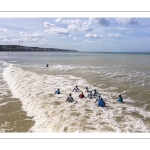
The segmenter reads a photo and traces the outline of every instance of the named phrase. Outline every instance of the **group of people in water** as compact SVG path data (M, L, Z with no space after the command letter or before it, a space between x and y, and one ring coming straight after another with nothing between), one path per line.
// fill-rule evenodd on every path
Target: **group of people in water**
M100 94L101 93L99 93L95 90L97 89L93 90L93 94L91 90L90 92L87 86L86 88L86 92L89 94L87 96L89 99L96 98L95 104L97 102L99 107L105 107L105 103L103 99ZM84 94L83 93L78 87L77 85L73 90L72 92L75 92L73 91L78 92L82 92L79 94L79 98L85 98ZM69 102L74 102L75 101L72 96L72 94L69 94L69 96L66 101ZM119 95L118 102L119 102L123 103L123 99L121 95ZM57 89L55 93L56 94L60 94L60 89Z

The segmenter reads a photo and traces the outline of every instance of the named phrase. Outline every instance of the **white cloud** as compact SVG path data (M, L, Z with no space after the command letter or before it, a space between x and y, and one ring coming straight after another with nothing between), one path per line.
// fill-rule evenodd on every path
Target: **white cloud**
M74 37L73 40L82 40L82 38L80 38Z
M4 29L0 28L0 32L6 32L8 30L6 28L2 28Z
M65 34L69 34L69 33L68 29L58 27L53 24L52 24L48 22L44 22L44 26L45 28L49 28L50 29L44 31L48 33L52 33Z
M36 42L40 41L37 39L32 39L32 41Z
M30 35L33 37L39 37L44 36L44 34L39 32L37 32L33 34Z
M18 44L18 42L23 42L21 43L27 42L22 39L3 39L5 40L1 40L4 42L14 44Z
M75 38L74 36L73 40L77 40L76 36Z
M83 21L79 19L74 19L66 20L59 19L55 20L58 22L58 21L63 24L67 24L68 26L68 30L79 31L89 31L93 30L93 27L91 27L91 22L89 21Z
M90 34L86 34L85 37L94 38L103 38L103 37L96 34L94 34L88 33Z
M24 32L21 31L20 34L22 37L29 38L33 38L45 36L43 35L45 34L38 32L32 34L28 34Z
M109 26L110 23L108 19L106 18L89 18L90 21L94 21L94 22L104 26Z
M48 22L44 22L44 27L47 28L51 28L55 27L55 25Z
M85 42L90 43L94 43L94 41L86 40L82 41Z
M1 37L0 35L0 38L5 39L8 37L2 35Z
M135 29L128 28L121 26L122 27L118 27L115 29L120 30L133 30Z
M116 18L116 21L121 24L125 24L134 25L144 25L144 23L142 23L135 18Z
M56 22L60 22L61 20L61 18L58 18L54 21Z
M49 30L45 30L45 32L49 33L53 33L64 34L69 34L68 30L63 28L53 28Z
M107 37L112 37L116 38L123 37L123 35L121 34L116 33L114 34L108 34Z
M4 42L8 42L9 44L10 40L6 39L2 40Z

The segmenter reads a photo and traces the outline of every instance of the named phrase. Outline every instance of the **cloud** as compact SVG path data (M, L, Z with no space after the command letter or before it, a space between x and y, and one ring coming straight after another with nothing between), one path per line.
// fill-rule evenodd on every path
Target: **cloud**
M40 41L37 39L32 39L32 41L36 42Z
M85 37L92 38L103 38L103 37L96 34L94 34L88 33L90 34L86 34Z
M65 34L69 34L69 33L68 29L57 27L59 26L55 26L55 25L48 22L44 22L44 27L49 29L44 31L48 33L52 33Z
M20 34L22 37L29 38L35 38L44 36L44 34L39 32L37 32L32 34L28 34L24 32L21 31Z
M35 33L30 35L30 36L35 37L40 37L44 36L44 34L39 32L37 32Z
M9 43L11 41L7 39L5 39L1 41Z
M58 18L54 21L56 22L60 22L61 20L61 18Z
M8 37L2 35L1 37L0 35L0 38L5 39Z
M107 37L115 37L113 38L125 37L121 34L116 33L114 34L108 34Z
M17 43L18 45L18 42L26 43L24 42L27 42L22 39L5 39L1 41L8 43L15 44Z
M6 28L2 28L4 29L0 28L0 32L6 32L8 30Z
M119 24L123 24L134 25L144 25L144 23L142 23L135 18L116 18L116 20Z
M90 43L94 43L96 41L85 40L82 42Z
M37 38L45 36L44 34L40 32L36 32L32 34L24 33L26 32L21 31L20 34L21 37L17 39L12 39L8 40L8 39L3 42L14 43L18 43L16 42L24 43L28 41L38 42L39 40Z
M61 28L56 28L58 29L54 28L56 29L52 28L54 29L46 30L44 31L48 33L52 33L65 34L69 34L69 31L67 29Z
M133 30L135 29L128 28L121 26L122 27L118 27L115 29L120 30Z
M79 19L73 19L65 20L64 18L64 20L60 18L59 18L55 20L55 22L59 22L63 24L67 24L68 26L68 30L79 31L92 31L93 29L93 27L91 27L91 22L87 21L83 21Z
M44 22L44 27L46 28L50 28L55 27L55 25L48 22Z
M109 26L110 22L109 21L107 18L89 18L90 21L94 21L94 22L99 24L103 26Z
M75 38L74 36L73 40L77 40L76 36Z
M83 38L80 38L74 37L73 40L81 40Z

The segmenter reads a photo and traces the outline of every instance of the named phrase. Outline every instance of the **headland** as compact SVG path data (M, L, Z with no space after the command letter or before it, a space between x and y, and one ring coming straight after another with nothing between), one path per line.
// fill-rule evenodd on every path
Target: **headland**
M0 45L0 51L51 51L56 52L54 51L65 52L80 52L77 50L71 50L65 49L51 48L46 48L36 47L32 47L17 45Z

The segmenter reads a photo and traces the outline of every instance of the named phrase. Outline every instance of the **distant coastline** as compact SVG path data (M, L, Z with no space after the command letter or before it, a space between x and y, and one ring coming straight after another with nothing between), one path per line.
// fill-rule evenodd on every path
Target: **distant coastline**
M32 47L17 45L0 45L0 52L3 51L3 52L6 51L48 51L53 52L57 51L62 52L80 52L77 50L71 50L65 49L51 48L46 48L36 47Z

